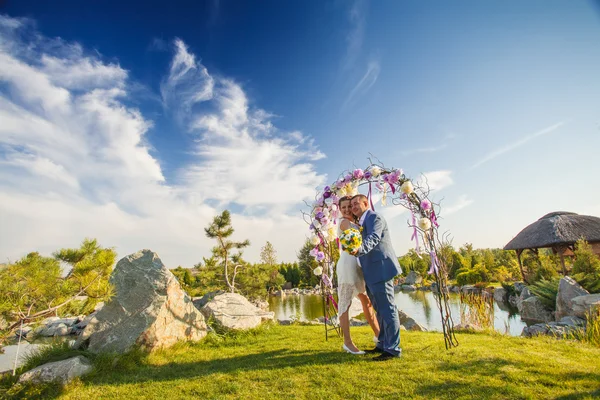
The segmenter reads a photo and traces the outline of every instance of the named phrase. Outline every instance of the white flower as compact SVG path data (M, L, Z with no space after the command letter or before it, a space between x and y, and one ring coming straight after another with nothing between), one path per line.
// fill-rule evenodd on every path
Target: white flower
M325 200L325 204L330 207L331 206L333 205L333 199L330 197Z
M430 230L431 226L431 222L429 218L424 217L420 219L418 223L420 229L424 230L422 231L426 231Z
M381 168L377 166L373 166L370 171L373 177L378 177L381 173Z
M329 217L330 216L330 212L328 208L324 208L322 212L323 212L326 217Z
M330 207L333 212L337 211L338 209L338 205L336 204L332 204L331 207Z
M311 244L316 246L317 245L320 243L320 238L316 235L312 235L310 239Z
M313 224L313 226L317 229L321 228L321 224L318 220L314 220L312 224Z
M323 271L323 269L320 265L319 267L316 267L313 271L314 274L318 276L322 275Z
M414 188L412 183L410 180L406 180L401 186L401 191L406 194L411 194L414 190Z

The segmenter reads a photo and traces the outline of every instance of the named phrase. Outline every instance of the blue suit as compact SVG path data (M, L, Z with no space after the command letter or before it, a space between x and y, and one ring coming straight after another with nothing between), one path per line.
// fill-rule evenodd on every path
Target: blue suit
M402 273L397 257L393 249L390 236L386 222L382 216L375 212L368 210L362 225L362 245L358 252L358 256L363 273L367 288L367 293L375 309L380 328L378 347L385 351L394 355L400 355L400 322L397 308L395 304L393 278Z

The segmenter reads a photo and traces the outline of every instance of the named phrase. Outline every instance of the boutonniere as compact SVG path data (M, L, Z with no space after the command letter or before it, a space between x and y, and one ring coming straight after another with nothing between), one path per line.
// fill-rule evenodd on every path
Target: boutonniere
M360 226L360 232L362 233L364 229L363 226Z

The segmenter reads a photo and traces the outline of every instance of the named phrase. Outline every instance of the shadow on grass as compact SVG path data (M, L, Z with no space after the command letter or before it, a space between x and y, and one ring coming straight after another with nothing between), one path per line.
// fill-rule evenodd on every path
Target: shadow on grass
M345 357L340 357L340 352L326 352L283 350L277 350L239 356L227 357L205 361L185 362L173 362L159 366L146 364L135 369L135 373L129 374L125 371L101 372L84 379L85 384L120 384L167 381L190 378L198 378L207 377L214 374L230 374L243 371L264 370L277 370L285 368L292 368L310 365L330 365L338 363L347 363L352 361Z

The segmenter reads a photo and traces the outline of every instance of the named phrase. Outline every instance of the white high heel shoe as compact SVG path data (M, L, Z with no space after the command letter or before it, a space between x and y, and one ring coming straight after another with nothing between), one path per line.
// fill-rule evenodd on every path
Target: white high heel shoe
M350 349L344 344L343 345L342 349L348 353L355 355L364 355L365 353L364 351L360 350L356 352L355 352Z

